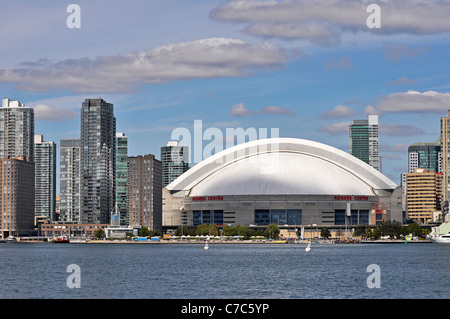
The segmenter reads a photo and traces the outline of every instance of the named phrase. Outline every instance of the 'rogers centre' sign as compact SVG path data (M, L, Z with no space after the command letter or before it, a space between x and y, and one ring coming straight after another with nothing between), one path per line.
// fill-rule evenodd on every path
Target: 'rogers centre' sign
M193 198L192 196L192 201L221 201L223 200L223 196L194 196Z
M368 196L351 196L335 195L334 198L334 200L362 200L366 201L368 200Z

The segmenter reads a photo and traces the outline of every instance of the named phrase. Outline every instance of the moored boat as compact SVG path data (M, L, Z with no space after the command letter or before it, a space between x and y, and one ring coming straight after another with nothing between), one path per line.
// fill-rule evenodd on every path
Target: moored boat
M55 238L53 242L56 243L69 243L70 241L68 237L66 236L60 236L56 238Z

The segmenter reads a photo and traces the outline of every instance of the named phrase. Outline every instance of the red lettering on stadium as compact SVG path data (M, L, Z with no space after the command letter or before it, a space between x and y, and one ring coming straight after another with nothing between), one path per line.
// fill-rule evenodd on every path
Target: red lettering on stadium
M207 196L194 196L193 198L192 196L192 201L221 201L223 200L223 196L211 196L205 197Z
M353 200L362 200L367 201L368 199L369 201L368 196L351 196L335 195L334 198L334 200L348 200L346 201Z

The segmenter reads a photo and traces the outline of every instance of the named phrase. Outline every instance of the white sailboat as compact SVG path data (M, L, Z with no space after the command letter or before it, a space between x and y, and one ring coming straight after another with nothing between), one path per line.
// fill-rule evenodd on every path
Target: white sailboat
M311 250L311 241L309 241L306 248L305 247L305 252L310 252Z
M205 243L204 249L207 250L209 249L208 239L210 238L206 238Z

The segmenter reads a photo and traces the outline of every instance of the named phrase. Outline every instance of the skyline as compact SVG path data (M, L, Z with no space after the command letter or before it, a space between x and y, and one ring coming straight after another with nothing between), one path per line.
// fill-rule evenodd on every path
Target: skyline
M450 108L449 64L445 63L449 52L450 1L317 1L315 5L302 6L307 1L190 1L188 5L179 0L137 1L124 3L117 1L76 1L80 8L81 28L68 28L66 21L70 14L66 10L70 3L34 2L30 1L2 2L4 9L0 14L2 62L0 66L0 86L3 96L35 108L35 134L42 134L45 141L55 141L58 146L58 159L61 138L80 138L80 106L86 98L101 98L114 105L117 129L128 137L129 156L152 154L159 158L161 147L167 144L174 129L181 127L193 131L194 120L202 120L203 128L216 127L225 132L225 128L279 128L279 136L306 139L327 144L349 152L348 125L355 119L366 119L369 114L379 114L379 153L382 157L382 172L396 183L400 185L400 173L408 171L408 146L416 142L433 142L439 139L440 119ZM366 6L376 2L381 8L381 29L371 29L366 26L367 13Z

